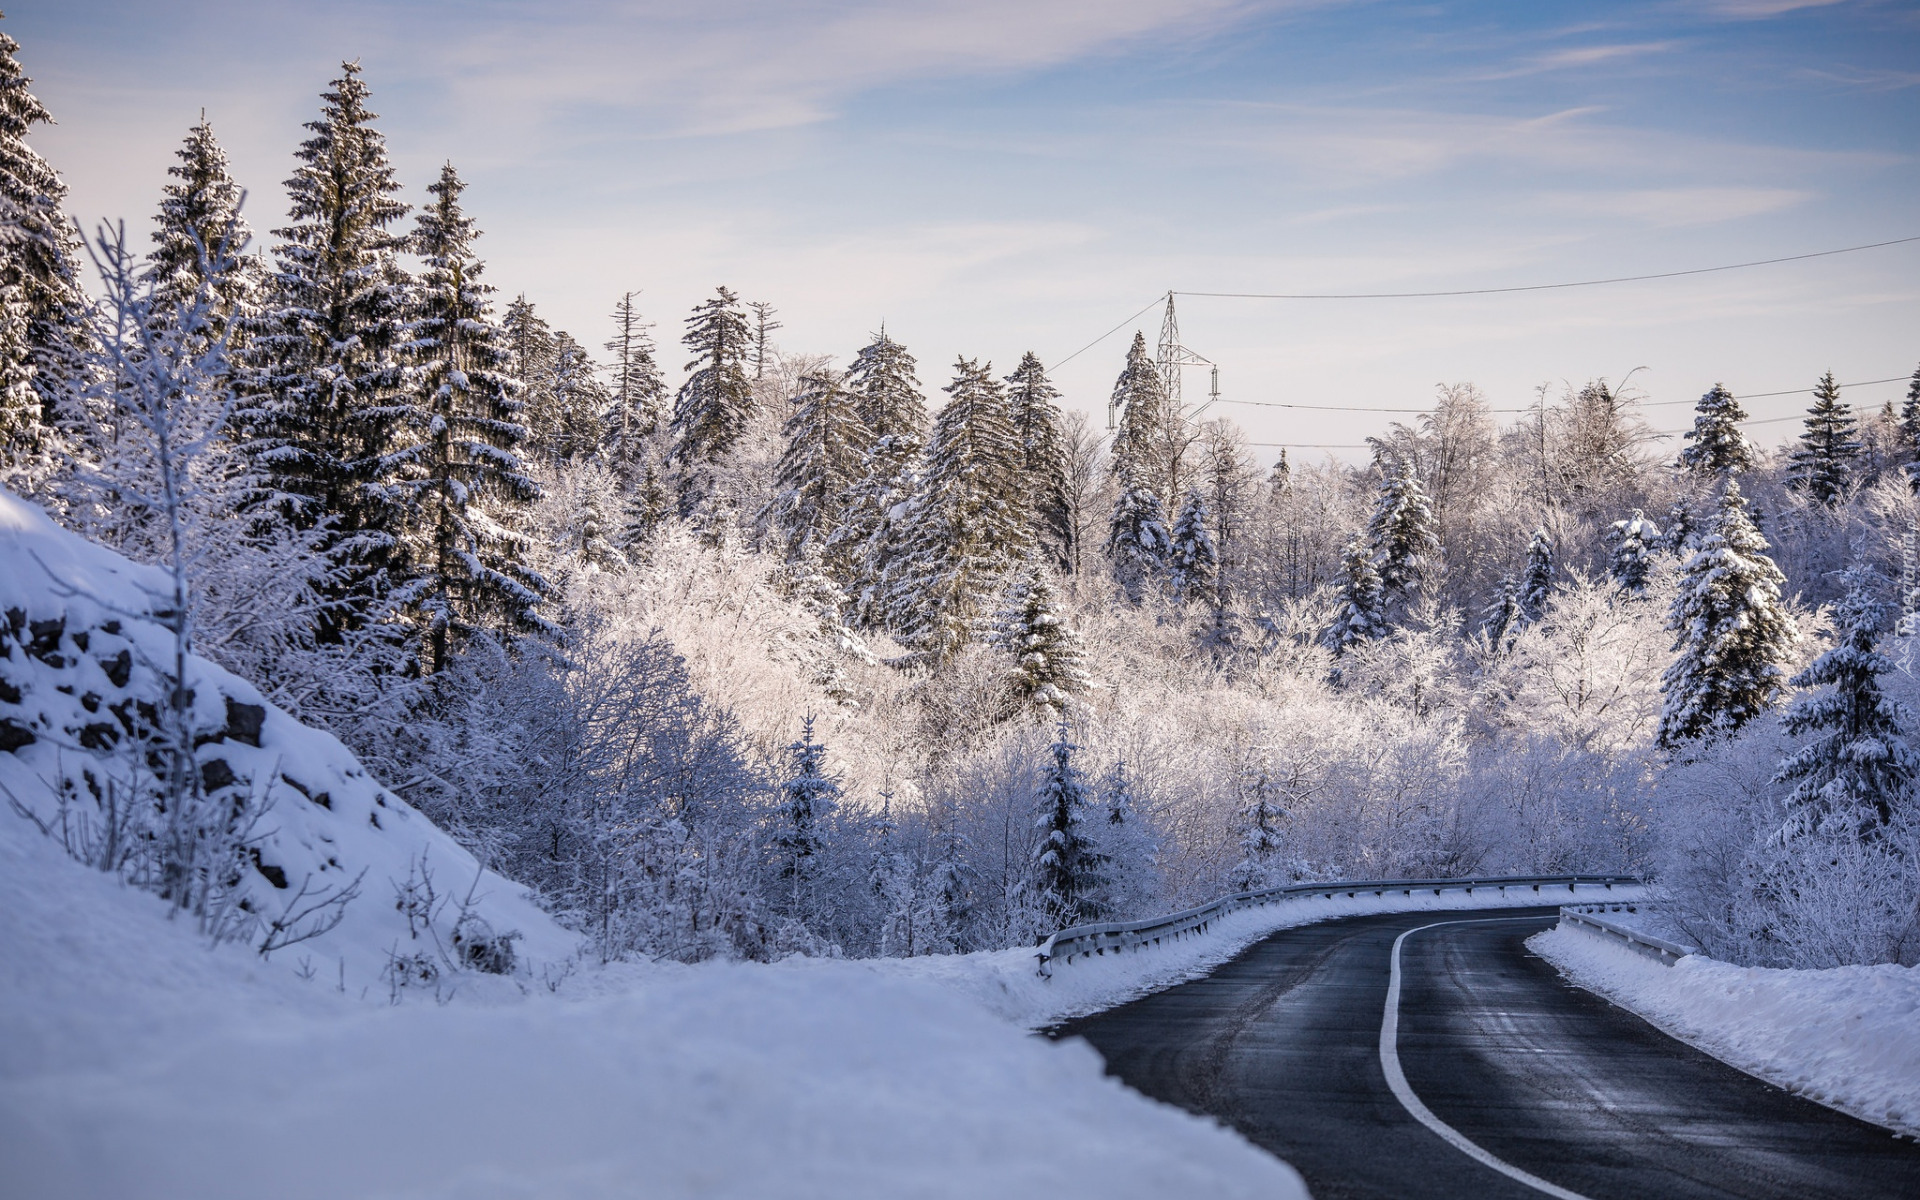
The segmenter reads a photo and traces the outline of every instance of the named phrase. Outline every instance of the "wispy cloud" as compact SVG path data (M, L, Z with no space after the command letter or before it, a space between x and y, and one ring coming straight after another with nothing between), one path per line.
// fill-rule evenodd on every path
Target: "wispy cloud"
M1714 223L1782 211L1815 199L1816 193L1805 190L1775 187L1731 187L1697 186L1547 193L1540 196L1538 202L1557 211L1586 216L1617 217L1653 227L1678 227Z

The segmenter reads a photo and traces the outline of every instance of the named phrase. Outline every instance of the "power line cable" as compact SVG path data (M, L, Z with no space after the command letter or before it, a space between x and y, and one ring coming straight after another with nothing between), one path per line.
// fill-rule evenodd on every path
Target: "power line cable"
M1162 292L1146 305L1114 327L1067 356L1048 366L1048 370L1056 370L1105 340L1159 304L1167 294Z
M1852 253L1920 241L1920 234L1886 241L1795 255L1694 269L1620 277L1504 287L1385 293L1316 293L1298 294L1177 291L1173 294L1201 298L1232 298L1288 300L1358 300L1436 298L1533 292L1666 279L1722 272Z

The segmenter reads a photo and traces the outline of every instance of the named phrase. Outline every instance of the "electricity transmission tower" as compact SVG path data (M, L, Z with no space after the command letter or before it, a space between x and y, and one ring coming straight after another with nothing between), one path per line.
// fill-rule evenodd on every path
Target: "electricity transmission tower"
M1161 380L1167 413L1192 425L1199 413L1220 399L1218 365L1181 344L1174 292L1168 291L1156 358L1156 368ZM1211 369L1210 388L1207 401L1190 412L1186 410L1182 392L1182 374L1185 366L1205 366ZM1118 399L1109 402L1108 430L1116 429L1119 413Z

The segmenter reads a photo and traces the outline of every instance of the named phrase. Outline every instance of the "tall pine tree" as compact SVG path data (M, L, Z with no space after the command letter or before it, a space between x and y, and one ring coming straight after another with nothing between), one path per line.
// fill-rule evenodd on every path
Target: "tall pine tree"
M1374 556L1388 613L1404 613L1419 593L1430 562L1439 550L1438 534L1431 503L1410 465L1396 464L1386 471L1367 531L1367 543Z
M1041 835L1035 854L1033 889L1041 917L1050 932L1087 921L1098 920L1103 914L1097 898L1105 881L1103 858L1088 834L1086 823L1093 796L1072 756L1080 748L1072 742L1069 725L1063 720L1049 752L1050 760L1035 800L1036 826Z
M1141 603L1150 587L1164 574L1171 551L1171 539L1161 501L1152 489L1128 474L1121 476L1120 487L1110 519L1105 549L1115 577L1125 595L1135 604Z
M1004 575L1025 557L1031 545L1023 498L1018 495L1021 459L1003 389L986 364L960 358L929 444L920 488L905 515L904 550L888 567L889 624L926 660L942 664L966 645L998 596Z
M684 368L692 372L676 397L671 427L676 439L672 454L681 463L692 468L717 462L735 445L754 413L754 398L745 367L751 347L750 329L734 292L721 286L713 298L700 304L687 319L683 342L695 356Z
M1356 536L1349 541L1344 560L1344 580L1335 618L1324 636L1325 642L1337 656L1361 642L1385 636L1390 630L1384 615L1385 603L1383 586L1372 556L1362 539Z
M412 576L397 596L417 636L422 670L444 671L463 640L480 631L516 634L552 631L537 610L547 583L524 562L528 541L519 528L525 507L540 494L514 451L524 438L518 384L508 372L511 356L491 316L490 287L479 280L484 268L474 252L475 226L458 205L464 185L450 163L428 190L434 200L421 212L412 247L425 264L406 350L415 368L411 444L388 456L404 475L397 489L408 495L405 567Z
M1017 703L1040 717L1061 717L1070 698L1086 689L1088 681L1080 641L1059 612L1044 567L1032 562L1015 579L1004 608L997 614L991 642L1014 659L1009 686Z
M1168 588L1177 603L1206 602L1213 600L1219 565L1219 556L1210 523L1211 517L1207 501L1198 489L1189 487L1170 535L1171 543L1167 558Z
M87 303L77 272L79 234L60 212L68 191L57 172L26 143L34 125L53 123L50 113L30 89L31 82L15 58L19 43L0 32L0 215L14 235L0 241L0 454L15 462L46 451L63 398L78 387L81 330Z
M1007 380L1011 416L1022 453L1022 492L1028 497L1036 545L1052 564L1063 570L1071 568L1074 531L1060 410L1055 402L1061 395L1048 379L1038 358L1029 350Z
M614 334L604 346L611 356L612 389L607 405L600 417L604 426L607 457L624 476L630 478L644 455L644 442L656 431L664 414L666 387L655 357L655 348L648 332L649 324L642 319L635 304L633 292L627 292L616 302L612 315Z
M1656 739L1663 748L1676 750L1688 741L1734 732L1776 703L1784 677L1783 667L1798 632L1779 595L1784 578L1766 552L1769 546L1747 515L1747 505L1735 480L1729 475L1713 530L1704 536L1683 569L1683 580L1668 621L1679 655L1663 674L1664 702Z
M153 236L156 247L148 258L154 269L157 298L176 306L190 301L204 286L212 303L204 335L211 343L226 339L230 357L243 352L238 335L254 313L261 282L256 260L244 255L252 234L240 211L244 191L231 175L227 158L204 115L176 154L179 161L167 171L176 181L165 186Z
M1638 595L1644 591L1652 568L1652 556L1663 536L1661 530L1639 510L1635 509L1629 518L1613 522L1609 530L1610 553L1609 574L1617 589L1624 594Z
M392 583L386 572L408 514L392 452L409 408L405 400L406 375L398 348L403 336L407 282L396 261L403 239L389 228L408 212L367 101L369 93L356 63L348 63L323 98L322 115L305 126L313 135L296 152L297 170L288 182L291 224L279 230L269 298L250 338L244 376L248 396L238 417L247 433L246 449L263 480L264 500L302 528L331 522L331 548L352 568L338 573L332 591L335 600L367 587L379 592ZM321 617L323 638L363 618L364 611L334 604Z
M1555 557L1551 541L1544 527L1536 527L1530 539L1526 553L1526 566L1520 582L1519 600L1523 614L1528 621L1537 621L1544 615L1551 600L1556 572Z
M796 559L809 547L821 552L833 532L841 526L848 495L864 474L871 435L859 417L854 399L837 373L823 369L803 375L783 432L788 443L775 471L776 494L767 504L767 515L783 530L788 559Z
M1689 444L1681 451L1679 462L1682 467L1696 474L1712 478L1724 473L1745 471L1752 467L1754 459L1754 446L1737 427L1747 416L1736 399L1722 384L1717 383L1697 402L1694 428L1683 436Z
M828 537L828 555L841 566L856 618L866 625L880 624L886 619L883 585L889 566L904 546L893 517L912 496L917 488L916 466L924 448L928 419L914 357L899 343L889 338L884 329L857 354L845 383L855 399L856 411L871 439L862 474L849 494L840 525Z
M1138 486L1154 491L1164 505L1171 498L1166 491L1166 472L1162 452L1169 405L1164 382L1141 332L1136 332L1122 371L1115 383L1109 407L1119 415L1110 456L1110 467L1117 479L1132 480Z
M1814 403L1809 409L1799 447L1790 456L1789 485L1816 503L1829 508L1835 507L1852 483L1855 464L1863 449L1856 437L1857 421L1849 406L1841 402L1839 389L1832 372L1824 374L1813 390Z

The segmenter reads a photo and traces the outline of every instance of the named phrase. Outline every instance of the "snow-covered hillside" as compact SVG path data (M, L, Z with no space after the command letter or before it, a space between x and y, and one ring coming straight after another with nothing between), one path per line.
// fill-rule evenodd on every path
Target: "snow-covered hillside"
M490 946L511 948L511 974L527 980L574 954L578 938L555 924L518 886L480 867L473 856L372 778L336 738L302 725L263 699L254 687L215 665L194 657L187 666L196 764L209 799L246 812L227 932L256 947L292 942L273 956L305 960L351 990L389 991L399 981L449 988L452 976ZM165 577L56 526L36 507L0 491L0 748L0 786L13 801L99 859L110 839L136 840L146 832L125 799L147 747L139 741L165 703L174 652L172 633L152 616L170 593ZM336 927L300 942L294 940L335 920Z

